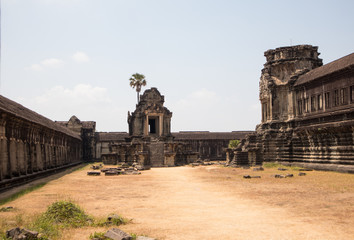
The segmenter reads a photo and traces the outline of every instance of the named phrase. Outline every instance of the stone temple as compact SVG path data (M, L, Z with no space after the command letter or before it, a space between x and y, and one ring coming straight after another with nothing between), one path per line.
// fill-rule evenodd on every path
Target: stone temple
M323 65L316 47L309 45L297 45L299 46L283 47L265 52L266 61L260 77L260 100L262 108L262 122L256 128L256 132L248 136L236 150L228 149L228 160L231 165L250 164L262 164L263 162L274 161L326 170L332 170L348 172L354 172L354 61L354 53L327 64Z
M152 88L145 91L137 105L136 109L133 113L128 112L129 135L126 139L126 142L110 145L110 153L106 154L102 154L102 159L104 163L117 164L117 162L132 163L136 162L145 168L156 167L174 166L191 163L197 159L199 153L191 151L191 147L186 144L174 142L171 132L171 121L172 113L164 105L164 98L156 88Z
M199 159L206 160L226 160L231 166L261 164L272 161L324 170L331 170L354 173L354 53L324 65L319 57L318 48L309 44L272 49L265 52L266 62L261 73L259 88L260 92L259 96L262 109L262 119L255 131L215 132L171 132L172 113L164 106L164 98L155 87L145 91L134 112L128 114L129 132L96 132L96 121L80 121L75 115L68 121L54 122L7 98L0 96L0 191L56 172L84 161L93 161L102 160L107 163L115 164L119 162L130 164L137 163L145 168L184 165ZM243 139L237 149L226 149L229 141L235 139Z

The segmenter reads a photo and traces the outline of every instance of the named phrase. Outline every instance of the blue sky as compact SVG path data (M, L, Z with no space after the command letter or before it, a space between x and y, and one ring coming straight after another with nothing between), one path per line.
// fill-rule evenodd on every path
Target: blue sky
M74 114L80 119L96 121L98 131L127 131L127 111L135 111L136 93L129 85L129 77L136 72L145 74L148 84L144 89L156 86L165 97L165 105L172 113L172 131L202 130L214 131L253 130L260 121L260 106L258 98L258 86L261 70L265 62L264 51L288 45L308 44L319 46L320 57L327 63L354 52L354 1L285 1L177 0L1 0L1 94L53 120L67 120Z

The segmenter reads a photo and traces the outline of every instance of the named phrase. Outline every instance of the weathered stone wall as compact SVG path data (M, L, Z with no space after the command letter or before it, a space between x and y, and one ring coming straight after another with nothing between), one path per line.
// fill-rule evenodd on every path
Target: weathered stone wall
M74 133L64 128L26 108L0 95L0 190L10 186L14 182L20 182L21 177L28 179L43 172L80 161L81 139Z
M267 62L262 72L260 83L260 98L263 112L262 123L256 128L256 133L249 136L232 154L228 154L230 164L238 164L241 154L244 159L246 155L237 152L248 153L246 163L250 164L256 162L277 161L289 164L293 164L326 170L332 170L348 172L354 172L354 143L353 139L354 129L354 53L323 66L317 56L317 47L301 46L288 47L267 51L265 55L272 53L279 53L282 57L276 61L267 57ZM294 54L302 57L293 59ZM288 90L284 96L284 88ZM288 68L292 65L297 67Z
M92 121L80 121L76 116L72 116L69 120L70 121L56 121L56 123L68 128L69 129L74 132L81 137L82 141L82 150L81 155L83 160L86 161L92 161L96 159L96 135L95 137L96 122Z
M226 160L226 153L225 149L228 148L229 141L235 139L239 140L246 137L248 133L249 134L253 133L253 131L245 131L223 132L200 132L196 131L196 132L190 131L192 132L178 132L171 134L175 137L174 141L185 144L190 146L190 150L198 153L198 158L205 160Z

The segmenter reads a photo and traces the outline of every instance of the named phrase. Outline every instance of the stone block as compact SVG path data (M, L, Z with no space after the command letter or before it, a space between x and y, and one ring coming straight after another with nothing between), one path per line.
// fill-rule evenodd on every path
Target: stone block
M38 239L37 236L38 236L38 232L32 231L25 229L21 229L17 227L18 228L9 229L11 230L6 231L6 237L13 240L34 240Z
M117 228L113 228L109 230L108 230L104 236L113 240L130 240L133 238L130 235L121 230Z
M302 176L306 176L306 173L301 172L297 175Z
M110 176L119 175L120 171L119 173L116 169L115 171L109 170L110 171L105 171L105 176Z
M257 167L253 168L253 171L264 171L264 168L262 167Z
M289 169L283 168L278 168L279 171L287 171Z
M100 174L100 172L90 171L92 172L87 172L87 175L92 176L99 176Z
M255 176L245 175L242 177L248 179L253 178L261 178L261 176Z

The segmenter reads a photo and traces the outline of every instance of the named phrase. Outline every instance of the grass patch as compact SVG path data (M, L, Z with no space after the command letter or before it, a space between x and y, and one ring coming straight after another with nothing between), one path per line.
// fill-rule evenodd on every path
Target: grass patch
M130 223L133 220L129 219L128 219L116 214L110 214L108 218L102 218L96 221L93 225L98 227L113 226L118 226Z
M58 201L49 206L46 212L37 217L33 223L28 227L31 229L39 232L43 234L44 239L48 238L53 239L57 238L60 234L61 230L65 228L76 228L90 225L93 223L93 219L86 214L79 206L69 201Z
M280 164L276 162L267 162L263 164L263 167L266 168L285 168L291 170L298 171L303 168L302 167L292 166L288 166Z
M42 183L35 185L28 188L20 191L12 195L7 198L0 200L0 206L12 201L13 201L22 196L33 191L43 187L47 183Z
M90 239L94 239L103 240L107 240L110 239L104 236L105 234L105 232L95 232L94 234L90 234L89 240Z
M276 168L283 167L281 168L287 167L283 165L275 162L266 162L268 163L264 163L263 166L265 168Z
M107 240L111 239L104 236L106 232L95 232L94 234L90 234L89 240L90 239L106 240ZM136 240L137 236L136 234L130 234L132 238L132 240Z

